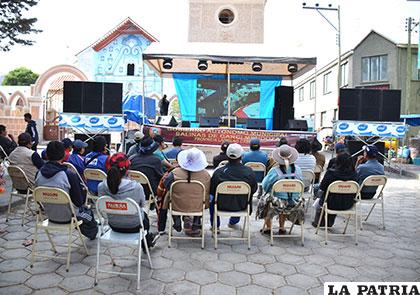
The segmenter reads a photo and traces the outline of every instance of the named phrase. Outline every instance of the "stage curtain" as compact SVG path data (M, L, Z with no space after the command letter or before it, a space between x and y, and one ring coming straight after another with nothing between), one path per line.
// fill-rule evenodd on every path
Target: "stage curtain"
M266 130L272 130L273 124L273 110L274 106L275 88L276 87L281 85L281 78L275 80L261 80L260 85L260 105L265 107L260 107L260 118L266 118Z
M173 74L173 78L176 90L178 97L179 106L180 106L181 117L183 121L196 121L196 101L197 83L197 79L198 75L192 74Z

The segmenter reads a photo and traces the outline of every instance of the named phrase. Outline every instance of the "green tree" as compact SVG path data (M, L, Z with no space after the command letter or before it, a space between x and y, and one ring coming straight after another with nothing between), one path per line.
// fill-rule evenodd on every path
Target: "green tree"
M38 33L42 31L32 28L38 18L26 18L22 16L23 12L38 4L39 0L2 0L0 3L0 51L9 51L11 47L17 44L26 45L33 45L34 41L23 37L20 35L25 35L33 33Z
M39 75L24 67L20 67L13 70L8 73L4 78L2 85L17 86L27 86L35 83Z

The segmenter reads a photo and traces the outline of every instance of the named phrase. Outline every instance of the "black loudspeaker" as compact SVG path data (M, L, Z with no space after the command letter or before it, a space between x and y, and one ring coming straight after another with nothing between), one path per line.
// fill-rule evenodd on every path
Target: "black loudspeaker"
M88 146L85 150L85 155L92 151L94 141L85 134L75 134L74 137L75 141L77 139L84 141L88 142ZM104 137L107 143L108 148L110 148L111 142L111 135L109 134L101 134L100 136ZM94 137L94 134L89 134L90 137Z
M286 130L288 121L294 118L293 102L294 92L293 87L287 86L280 86L275 88L275 101L273 113L273 130Z
M189 121L182 121L181 123L181 127L188 128L192 127L191 126L191 122Z
M178 126L178 122L176 120L173 116L161 116L157 118L156 125L167 126L174 127Z
M200 127L219 127L219 118L215 117L201 117L199 121Z
M246 128L248 129L252 129L265 130L266 128L266 121L267 120L263 119L248 118L246 124Z
M103 113L106 114L121 114L122 112L122 102L123 84L121 83L104 83L103 94Z
M228 122L229 123L227 118L223 118L223 119L219 121L219 127L229 127L229 126ZM235 128L236 126L236 120L234 119L230 119L230 127Z
M389 90L367 89L358 88L356 89L347 88L340 90L339 116L339 120L377 121L388 122L398 122L400 119L401 90Z
M349 153L352 155L356 153L362 149L365 144L361 141L355 140L348 140L347 143ZM378 151L384 155L385 155L385 143L383 142L378 142L374 144L378 149ZM377 158L380 163L383 164L384 160L384 158L383 157L379 155ZM363 155L363 152L361 152L353 159L354 163L356 161L358 156L361 155ZM374 143L368 141L369 144Z
M63 111L66 113L82 113L83 86L83 82L77 81L64 81L63 98Z
M122 114L122 83L116 83L86 82L76 81L64 81L63 100L63 113L78 113L101 114Z
M292 119L294 120L288 120L287 127L288 130L301 131L308 131L307 121L305 120L296 120Z

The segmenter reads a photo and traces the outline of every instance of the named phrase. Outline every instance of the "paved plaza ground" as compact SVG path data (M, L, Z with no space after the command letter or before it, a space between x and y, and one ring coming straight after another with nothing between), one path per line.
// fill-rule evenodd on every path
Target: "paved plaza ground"
M162 236L152 251L153 270L149 269L146 259L142 262L141 294L323 294L323 283L327 281L420 281L420 181L391 176L385 191L386 207L386 230L380 227L380 209L375 209L369 221L360 233L359 246L355 246L353 237L331 237L331 241L325 246L323 242L323 235L315 235L315 231L310 224L310 212L305 225L305 247L300 246L299 239L276 239L273 246L269 245L268 238L258 233L263 221L252 219L252 246L250 251L243 242L224 241L219 243L219 248L215 250L209 227L207 226L205 250L201 250L199 241L177 241L168 249L167 236ZM136 293L136 282L134 277L101 274L98 286L94 287L94 279L96 252L96 241L87 241L91 256L85 256L81 247L74 251L69 273L65 273L65 266L63 260L38 259L33 268L29 268L30 248L22 245L25 240L31 238L34 231L34 220L21 227L19 216L15 216L6 224L4 211L0 216L0 229L7 230L0 235L0 294L129 294ZM135 271L135 249L123 246L114 246L107 249L101 263L103 268L127 271ZM44 252L51 253L47 237L42 233L39 246ZM336 219L335 231L343 228L344 224L341 218ZM117 266L113 267L108 252L116 257ZM63 236L55 236L59 242L64 242ZM221 229L227 229L225 220Z

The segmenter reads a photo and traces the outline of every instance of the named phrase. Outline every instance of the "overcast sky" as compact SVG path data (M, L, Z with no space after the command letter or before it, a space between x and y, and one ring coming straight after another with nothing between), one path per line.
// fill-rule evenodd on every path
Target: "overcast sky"
M0 51L0 76L19 66L25 66L40 73L57 64L71 63L75 60L74 55L95 41L127 17L130 17L162 42L166 44L187 42L188 24L188 0L121 0L117 1L105 0L40 0L39 4L28 13L38 18L36 28L44 30L40 34L31 36L37 43L33 46L26 47L16 46L6 53ZM335 32L315 11L302 9L302 0L267 0L265 11L265 45L278 50L278 56L282 56L282 50L296 48L304 52L305 57L317 57L319 67L336 57ZM309 6L318 2L324 7L330 3L334 6L341 4L343 52L352 48L372 29L398 42L407 42L407 34L405 30L405 18L410 16L420 18L420 3L403 0L333 0L329 1L305 1ZM327 12L331 20L336 24L336 13ZM413 34L414 42L418 41L418 34Z

